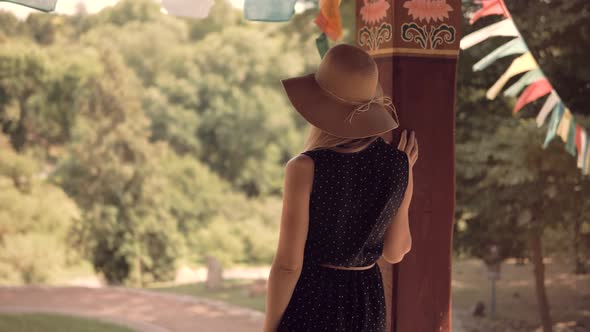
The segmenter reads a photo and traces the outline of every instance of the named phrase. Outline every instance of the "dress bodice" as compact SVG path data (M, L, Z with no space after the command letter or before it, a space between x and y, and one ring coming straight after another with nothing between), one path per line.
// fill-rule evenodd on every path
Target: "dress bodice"
M400 207L408 182L409 164L407 154L386 142L381 136L367 147L357 152L339 152L328 149L309 150L301 152L314 160L314 176L310 200L309 225L304 262L324 263L341 266L366 266L375 262L382 254L385 231Z

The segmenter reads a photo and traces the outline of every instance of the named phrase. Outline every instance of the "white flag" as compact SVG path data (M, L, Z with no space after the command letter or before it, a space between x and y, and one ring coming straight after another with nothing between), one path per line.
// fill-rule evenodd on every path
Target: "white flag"
M542 108L538 114L536 118L536 122L538 127L541 127L545 121L546 118L550 111L554 109L555 106L560 99L555 90L552 90L551 94L550 95L545 102Z
M43 11L48 12L55 10L55 5L56 7L57 0L0 0L0 2L9 2L25 6L31 8Z
M199 18L197 19L206 18L208 15L210 10L214 3L214 0L162 0L161 6L164 12L171 15L192 18Z
M511 18L506 19L476 31L462 38L460 44L460 49L467 49L477 44L490 37L495 36L519 36L519 33L516 27Z

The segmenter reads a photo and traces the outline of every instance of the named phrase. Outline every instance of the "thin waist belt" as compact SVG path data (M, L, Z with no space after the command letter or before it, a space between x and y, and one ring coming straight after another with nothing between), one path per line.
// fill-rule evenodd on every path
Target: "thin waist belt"
M354 267L338 266L329 264L325 264L321 263L318 265L322 266L336 269L343 270L366 270L371 268L377 263L374 263L368 266L358 267Z

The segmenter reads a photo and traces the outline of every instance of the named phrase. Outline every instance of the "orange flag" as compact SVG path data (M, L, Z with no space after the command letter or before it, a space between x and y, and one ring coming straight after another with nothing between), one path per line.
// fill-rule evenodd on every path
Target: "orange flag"
M339 40L342 36L342 26L340 12L339 8L341 0L320 0L319 5L320 9L319 13L314 22L331 40L335 41Z

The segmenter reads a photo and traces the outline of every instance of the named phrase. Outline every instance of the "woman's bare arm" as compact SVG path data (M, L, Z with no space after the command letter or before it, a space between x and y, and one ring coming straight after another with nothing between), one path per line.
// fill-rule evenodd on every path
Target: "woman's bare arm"
M409 209L413 192L413 167L418 157L418 143L413 130L408 140L407 133L405 129L402 134L397 148L405 153L408 160L408 182L402 202L391 224L389 225L384 237L384 246L382 255L385 260L392 264L400 262L406 253L410 251L412 242L409 224Z
M392 222L388 227L384 236L384 244L382 256L388 262L392 264L400 262L406 253L410 251L411 247L411 235L409 225L409 214L408 214L411 198L413 191L413 183L412 168L409 168L408 183L402 202Z
M304 249L308 231L309 219L309 202L311 189L313 181L314 168L313 161L310 157L301 154L286 162L283 195L283 203L278 245L269 274L264 327L263 332L275 332L279 322L290 300L302 270Z

